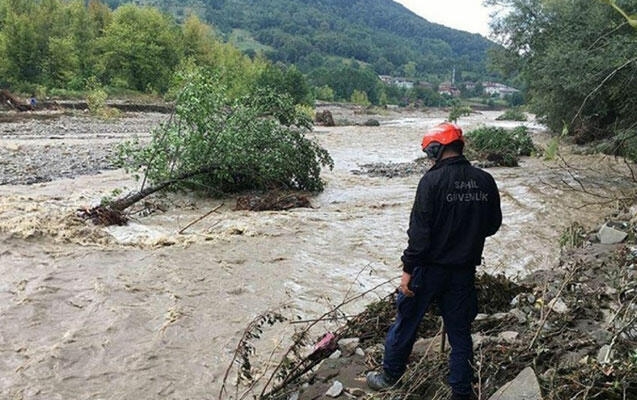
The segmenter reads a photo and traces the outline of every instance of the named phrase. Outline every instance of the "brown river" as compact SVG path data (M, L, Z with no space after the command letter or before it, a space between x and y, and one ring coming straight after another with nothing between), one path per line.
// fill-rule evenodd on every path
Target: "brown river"
M134 189L137 183L120 169L29 185L0 185L0 399L216 399L225 371L244 328L257 314L278 308L291 318L313 319L346 299L399 275L399 258L405 245L409 212L419 176L388 178L352 173L364 164L410 162L421 156L419 145L423 130L443 120L446 114L395 114L382 116L380 127L347 126L330 128L317 127L311 135L329 150L336 163L333 171L325 171L326 191L312 199L313 207L280 212L233 211L234 199L203 199L179 193L154 200L164 203L166 211L138 217L126 227L101 228L73 219L74 209L94 205L118 188ZM500 188L504 220L501 231L487 241L481 270L516 277L537 269L553 268L559 255L559 235L575 220L592 230L615 204L605 198L625 186L621 162L595 155L577 155L564 150L564 161L524 158L518 168L490 168ZM260 346L266 351L256 354L262 372L267 372L269 355L280 351L294 325L279 324ZM15 129L0 140L1 147L16 149L28 142L46 152L62 140L28 136ZM498 112L486 112L462 118L459 122L467 131L481 124L512 126L516 123L494 121ZM66 145L87 140L107 145L120 140L122 135L85 135L61 138ZM351 314L395 287L389 283L345 310ZM539 124L527 122L538 142L546 143L546 135ZM183 227L223 203L216 212L179 234ZM585 190L572 190L583 182Z

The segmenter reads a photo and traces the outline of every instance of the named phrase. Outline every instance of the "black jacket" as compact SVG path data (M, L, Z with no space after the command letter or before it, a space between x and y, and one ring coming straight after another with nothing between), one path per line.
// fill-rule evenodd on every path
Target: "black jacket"
M421 178L412 210L408 232L409 241L401 259L403 263L403 271L411 273L416 266L441 265L476 266L480 264L485 238L496 233L502 222L499 193L495 182L490 174L471 165L463 155L439 161Z

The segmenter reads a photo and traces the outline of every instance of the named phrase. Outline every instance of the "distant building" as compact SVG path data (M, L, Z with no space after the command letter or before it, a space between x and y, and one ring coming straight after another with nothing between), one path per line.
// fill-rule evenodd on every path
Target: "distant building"
M474 82L463 82L464 85L467 90L473 90L475 89L477 84Z
M492 82L485 82L483 85L485 94L492 95L496 94L501 98L508 95L520 92L518 90L500 83Z
M380 75L379 78L386 84L392 86L400 87L401 88L410 89L414 87L414 81L401 77L394 77L386 75Z
M451 83L449 82L444 82L439 85L438 89L438 93L441 95L447 95L452 97L456 97L460 96L460 90Z

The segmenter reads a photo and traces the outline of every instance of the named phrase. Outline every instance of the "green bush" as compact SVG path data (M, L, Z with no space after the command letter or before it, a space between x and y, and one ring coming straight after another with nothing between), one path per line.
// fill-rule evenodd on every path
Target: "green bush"
M472 109L468 106L464 106L457 102L454 102L450 111L449 115L447 119L451 122L456 123L458 119L462 116L467 116L471 115Z
M86 99L89 110L92 114L98 115L102 115L106 107L106 102L108 95L103 88L93 88L88 94Z
M502 114L496 118L496 120L501 121L527 121L527 117L526 115L521 109L517 108L513 108L507 110Z
M604 141L599 145L597 146L597 150L605 154L624 157L633 162L637 162L637 129L627 129L619 131L612 139Z
M518 166L519 156L527 156L532 154L536 150L528 133L528 129L522 125L511 130L507 130L499 127L481 127L466 134L468 144L467 148L469 157L490 161L499 166Z
M150 180L154 183L163 182L205 168L210 171L178 183L174 187L182 187L217 195L248 190L288 189L314 191L322 191L324 183L320 178L321 166L333 167L333 162L327 151L304 136L311 125L311 120L302 109L295 107L290 97L262 89L257 89L250 95L235 99L228 98L226 89L217 74L203 70L194 70L181 78L183 85L177 100L174 117L152 133L152 142L143 148L130 141L120 148L120 159L133 170L145 165Z

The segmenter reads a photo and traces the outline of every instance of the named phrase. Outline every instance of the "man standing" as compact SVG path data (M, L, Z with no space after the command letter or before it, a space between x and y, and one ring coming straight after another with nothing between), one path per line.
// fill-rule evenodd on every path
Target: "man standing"
M483 170L472 166L462 154L464 146L462 130L452 123L442 123L424 134L422 149L436 163L420 180L410 218L408 233L408 245L402 256L403 270L397 301L397 317L387 334L382 372L370 372L367 376L368 387L379 390L393 386L403 374L416 337L419 324L432 301L438 301L451 347L448 381L452 390L452 400L472 399L473 353L471 334L471 325L477 313L477 299L475 285L476 266L480 264L485 238L496 233L501 224L502 218L498 189L492 176Z

